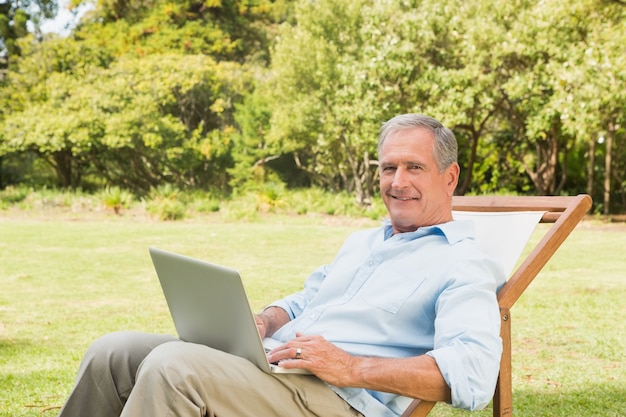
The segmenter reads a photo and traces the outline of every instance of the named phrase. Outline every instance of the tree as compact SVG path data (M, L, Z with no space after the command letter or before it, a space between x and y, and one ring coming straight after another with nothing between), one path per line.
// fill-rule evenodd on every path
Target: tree
M246 0L218 0L214 1L196 0L171 1L165 0L107 0L98 2L94 11L86 16L76 30L75 35L78 40L110 50L114 56L132 54L140 57L152 54L174 53L185 54L205 54L211 56L218 61L251 62L267 64L271 37L278 22L289 18L293 0L262 0L253 2ZM78 5L81 0L75 0L73 5Z
M614 158L624 147L626 138L624 134L626 99L626 75L623 70L626 66L626 9L620 6L590 0L579 2L565 11L557 2L551 5L554 21L567 22L570 31L577 36L569 37L569 43L562 43L562 59L553 62L555 76L554 91L550 107L559 110L564 130L578 139L576 145L586 149L587 177L586 191L601 205L605 214L610 213L613 188L623 196L623 184L625 179L622 158ZM603 181L595 181L597 172L604 176ZM603 138L602 143L598 143L599 138ZM596 188L596 182L602 186Z
M426 110L431 92L430 84L420 81L432 79L434 70L447 46L447 38L439 43L439 35L448 29L437 20L438 5L425 3L419 9L403 2L338 1L301 2L296 12L297 26L285 27L273 54L271 91L272 127L269 140L276 145L270 148L292 156L300 168L309 175L313 183L335 190L347 190L355 193L359 202L367 204L374 189L374 175L377 132L383 121L400 112Z
M507 180L503 181L500 167L506 162L501 159L501 144L497 142L498 117L504 101L502 93L498 86L506 82L510 74L502 70L504 61L493 41L505 38L517 12L526 6L521 2L499 2L483 1L469 2L450 1L429 4L432 9L426 8L427 12L422 18L422 25L433 28L433 35L428 39L426 47L421 41L415 45L417 55L420 49L427 49L431 58L428 65L431 69L427 74L422 70L420 76L415 78L416 85L425 84L426 94L418 95L423 101L420 110L436 117L453 130L459 143L459 161L462 167L460 182L456 192L461 195L471 192L492 192L511 185Z
M274 50L268 94L271 113L270 132L257 160L280 160L289 155L314 184L356 192L358 201L367 202L373 171L370 164L379 123L398 112L418 111L434 115L455 130L461 144L461 160L465 172L459 193L507 191L526 193L549 194L580 192L582 151L596 124L620 139L624 104L623 99L623 9L597 0L590 0L565 7L556 1L538 3L528 0L463 2L459 1L373 2L364 0L357 2L304 2L297 8L296 25L285 27ZM589 50L602 52L614 70L600 77L584 61ZM581 104L598 102L598 91L605 92L593 111ZM610 52L597 46L606 44ZM589 71L581 78L579 71ZM580 95L581 101L571 99Z
M72 80L80 79L86 75L90 66L107 65L111 59L95 51L85 48L69 39L49 39L44 49L31 35L20 39L17 43L23 54L13 64L14 68L7 73L6 86L0 89L0 145L0 158L10 158L19 155L25 160L24 155L36 155L30 151L29 147L19 145L26 134L32 136L35 132L15 130L15 137L6 130L18 119L23 120L19 124L24 127L28 119L27 114L32 114L34 124L40 116L34 109L42 109L44 118L48 118L55 114L56 108L44 108L54 94L62 95L71 89ZM71 183L69 170L63 168L62 162L59 166L59 176L65 178L62 183ZM60 91L53 90L59 77L65 77L64 82L59 82ZM60 153L57 157L59 163L66 158Z
M17 61L15 71L9 72L10 87L1 92L0 100L9 104L1 110L0 155L13 156L26 152L34 153L54 167L60 185L67 187L87 186L89 182L123 185L140 193L165 180L183 186L228 187L227 169L232 165L231 144L234 106L249 89L254 68L267 57L268 37L276 20L289 17L290 0L274 2L220 1L216 2L145 0L131 2L111 0L98 3L97 8L85 17L73 35L65 39L49 38L40 43L24 42L26 54Z
M183 59L175 55L155 55L144 59L128 58L113 63L107 68L90 67L80 78L61 71L50 75L45 84L46 99L11 114L4 121L5 152L32 151L51 164L57 173L60 185L64 187L77 187L85 185L85 176L90 175L104 179L108 184L121 186L142 193L166 181L182 187L188 186L227 185L225 172L230 160L228 138L218 133L232 127L232 110L228 110L229 104L237 95L245 76L234 64L217 64L208 57L188 56Z

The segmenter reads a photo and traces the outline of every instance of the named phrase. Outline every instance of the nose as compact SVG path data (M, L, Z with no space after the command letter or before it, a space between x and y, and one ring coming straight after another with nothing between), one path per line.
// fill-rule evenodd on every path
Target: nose
M407 170L403 167L397 167L395 171L392 183L392 187L397 189L406 187L407 186L408 178L408 174Z

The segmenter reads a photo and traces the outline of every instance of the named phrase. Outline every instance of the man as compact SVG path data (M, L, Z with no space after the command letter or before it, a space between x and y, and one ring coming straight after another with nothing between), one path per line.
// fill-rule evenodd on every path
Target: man
M449 402L454 406L469 409L483 408L493 395L501 352L499 313L495 293L505 279L498 265L480 252L473 241L471 223L452 221L451 199L459 178L456 140L452 132L430 117L414 114L397 116L384 124L379 138L380 188L390 219L382 227L355 233L347 239L332 264L318 269L309 276L302 291L277 301L256 316L261 336L271 336L285 343L269 353L269 360L287 368L306 368L316 376L287 374L267 375L246 360L204 346L186 343L171 336L124 332L105 336L90 346L81 365L74 389L59 416L152 416L268 416L343 416L390 417L400 415L412 398Z

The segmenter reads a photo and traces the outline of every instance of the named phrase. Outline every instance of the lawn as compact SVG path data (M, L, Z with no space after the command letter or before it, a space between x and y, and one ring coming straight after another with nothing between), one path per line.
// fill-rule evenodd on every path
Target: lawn
M148 246L156 246L235 267L241 272L255 311L282 295L297 289L312 269L331 260L344 239L352 231L377 224L370 220L343 220L333 217L273 216L251 223L222 221L219 216L206 216L175 222L152 221L141 217L105 215L86 217L74 216L20 215L0 213L0 416L54 416L71 388L78 363L90 342L103 333L124 329L132 329L155 332L173 332L173 327L148 254ZM514 411L515 416L626 416L626 325L624 321L626 284L626 225L587 220L578 227L513 309ZM435 409L433 416L471 415L440 403ZM488 408L471 416L490 416Z

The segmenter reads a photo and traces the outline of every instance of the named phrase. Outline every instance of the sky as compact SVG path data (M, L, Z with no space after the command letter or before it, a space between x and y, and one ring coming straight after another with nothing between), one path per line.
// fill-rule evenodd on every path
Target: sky
M59 0L59 4L57 16L53 19L45 19L41 24L41 29L43 33L56 33L62 36L67 36L82 16L94 6L90 5L78 8L76 15L69 11L68 6L68 0Z

